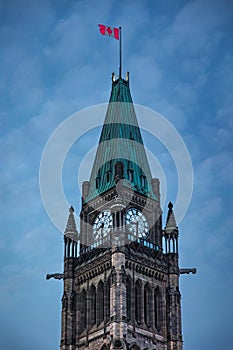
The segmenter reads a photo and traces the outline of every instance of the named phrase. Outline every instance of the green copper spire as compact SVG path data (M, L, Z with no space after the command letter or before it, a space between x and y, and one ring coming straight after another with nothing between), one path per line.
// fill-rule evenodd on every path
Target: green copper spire
M157 199L151 187L151 180L152 178L145 150L143 144L141 133L138 124L129 87L129 76L127 72L126 80L122 78L115 79L114 73L112 79L112 89L109 103L106 114L92 171L91 173L89 194L85 199L86 202L106 192L115 186L115 168L117 163L121 162L123 166L121 177L124 179L124 185L141 194L149 198Z

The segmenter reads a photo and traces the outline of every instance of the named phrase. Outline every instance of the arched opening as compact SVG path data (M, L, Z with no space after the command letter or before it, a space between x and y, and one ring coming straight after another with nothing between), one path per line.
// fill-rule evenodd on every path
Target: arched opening
M141 284L139 280L137 280L135 284L135 320L139 323L141 323L142 305L142 289Z
M79 330L81 334L86 328L87 324L87 294L85 289L83 289L80 296L80 321Z
M131 320L131 295L132 289L131 285L132 281L131 283L131 278L128 276L126 280L126 299L127 315L127 319L130 320Z
M89 318L89 326L91 327L95 325L96 323L96 289L94 285L93 284L90 288L89 297L90 295L90 301Z
M109 321L110 319L110 279L109 277L106 283L106 293L105 304L105 308L106 320Z
M161 293L159 289L160 288L156 288L154 292L154 325L157 330L159 330L161 329L162 311L162 302Z
M152 322L152 291L150 285L147 283L144 288L144 321L147 326L150 327Z
M99 325L104 319L104 283L101 281L100 281L97 288L97 324Z

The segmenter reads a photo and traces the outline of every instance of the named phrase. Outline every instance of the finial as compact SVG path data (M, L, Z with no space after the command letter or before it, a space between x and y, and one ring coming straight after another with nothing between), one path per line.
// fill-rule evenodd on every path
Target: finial
M115 73L113 71L112 76L112 82L116 81L115 80Z
M128 83L129 79L129 72L126 72L126 80Z
M119 72L119 78L121 78L122 68L122 29L121 31L122 27L120 25L119 30L119 37L120 51L119 50L120 55L120 59Z
M173 206L172 202L169 202L168 207L170 209L174 208L173 207Z
M74 209L72 205L69 209L70 214L72 212L74 212Z

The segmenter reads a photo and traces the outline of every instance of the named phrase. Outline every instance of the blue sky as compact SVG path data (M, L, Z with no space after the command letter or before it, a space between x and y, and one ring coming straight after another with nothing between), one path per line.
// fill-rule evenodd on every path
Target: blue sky
M46 273L62 271L63 248L62 235L54 226L44 210L40 195L39 182L39 169L42 152L49 137L56 127L70 115L84 108L108 101L111 87L111 73L118 70L118 43L113 39L101 36L98 32L97 23L123 27L123 72L130 71L131 92L135 103L154 109L163 115L174 125L185 141L193 162L194 174L194 187L192 200L188 211L180 226L180 267L197 267L199 273L194 276L181 276L184 343L184 349L194 350L219 349L229 350L233 348L233 342L231 333L232 317L231 301L233 284L232 280L232 194L233 166L232 162L233 62L232 38L233 34L233 3L229 0L170 0L98 1L38 0L2 1L0 3L0 48L1 52L0 69L1 182L0 289L1 316L0 321L1 347L8 350L35 349L58 349L60 334L60 302L62 294L62 281L45 280ZM77 181L77 175L80 163L87 152L96 145L100 128L89 132L73 146L64 165L63 187L69 203L73 205L78 214L80 207L80 193ZM176 199L177 179L172 161L163 146L154 141L151 136L143 132L145 144L158 158L166 174L167 186L167 201Z

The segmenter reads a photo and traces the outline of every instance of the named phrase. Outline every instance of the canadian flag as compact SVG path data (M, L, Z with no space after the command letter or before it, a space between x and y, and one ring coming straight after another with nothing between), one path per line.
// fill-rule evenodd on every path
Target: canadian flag
M115 28L103 25L104 24L98 24L100 33L103 35L105 35L115 38L117 40L119 40L119 33L120 29L119 28Z

